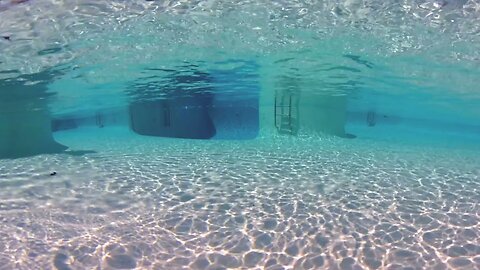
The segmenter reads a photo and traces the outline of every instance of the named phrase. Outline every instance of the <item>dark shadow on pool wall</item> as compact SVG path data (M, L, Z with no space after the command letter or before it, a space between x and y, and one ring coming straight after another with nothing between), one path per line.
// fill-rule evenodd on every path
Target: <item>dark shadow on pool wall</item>
M211 98L194 96L192 97L185 97L171 98L164 100L136 102L130 104L130 121L131 129L138 134L152 136L181 138L200 139L209 139L215 135L216 131L212 120L207 109L211 102Z
M257 136L259 127L258 122L258 97L246 100L231 100L235 97L222 94L224 85L222 80L234 77L226 74L212 74L208 72L195 70L183 70L170 75L168 79L160 78L158 84L139 84L134 86L131 93L134 98L129 105L130 128L135 132L141 135L164 137L194 139L252 139ZM222 87L214 86L219 83ZM163 83L168 80L167 84Z
M134 86L133 96L137 99L129 104L130 125L131 129L138 134L150 136L197 139L208 139L214 136L216 131L208 110L212 103L212 96L209 86L211 79L208 73L187 69L186 72L175 73L159 79L159 83L148 84L144 85L140 84ZM163 84L162 79L167 82Z

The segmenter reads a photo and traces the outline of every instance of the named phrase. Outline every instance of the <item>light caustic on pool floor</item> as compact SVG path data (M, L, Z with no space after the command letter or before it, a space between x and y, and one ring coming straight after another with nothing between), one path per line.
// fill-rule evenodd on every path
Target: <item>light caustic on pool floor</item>
M0 161L0 269L93 269L99 266L103 269L222 269L228 268L289 269L445 269L449 268L474 269L480 265L480 190L479 171L467 158L429 155L404 155L393 152L325 149L319 150L315 147L298 148L286 153L276 146L242 144L216 147L210 143L184 146L180 143L170 147L163 145L160 150L139 155L93 154L80 157L57 155L10 161ZM51 168L58 170L57 176L49 176Z

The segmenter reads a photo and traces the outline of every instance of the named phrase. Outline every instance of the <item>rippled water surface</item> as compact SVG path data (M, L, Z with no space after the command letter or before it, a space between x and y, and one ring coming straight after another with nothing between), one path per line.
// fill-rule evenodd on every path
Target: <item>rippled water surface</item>
M71 113L76 111L124 105L131 96L130 89L151 82L160 87L165 85L163 78L169 70L186 70L193 65L201 70L229 70L239 66L234 61L253 61L259 65L260 81L267 92L276 85L293 82L307 94L337 93L351 96L357 106L363 109L373 105L385 110L398 111L405 107L396 105L396 100L401 100L410 107L409 115L433 115L445 118L475 120L479 116L480 54L480 4L475 0L417 0L387 1L361 0L309 1L226 1L218 0L184 1L91 1L87 0L67 1L37 0L25 1L1 0L0 5L0 79L19 81L29 85L54 81L48 88L56 96L50 109L55 113ZM45 71L49 76L26 78L26 74L34 74Z

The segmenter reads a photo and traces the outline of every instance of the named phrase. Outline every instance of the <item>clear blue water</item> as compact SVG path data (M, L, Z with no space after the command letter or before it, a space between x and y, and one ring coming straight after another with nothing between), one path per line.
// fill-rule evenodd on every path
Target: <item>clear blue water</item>
M337 1L106 1L0 0L0 269L480 269L480 261L480 49L480 3L471 0Z

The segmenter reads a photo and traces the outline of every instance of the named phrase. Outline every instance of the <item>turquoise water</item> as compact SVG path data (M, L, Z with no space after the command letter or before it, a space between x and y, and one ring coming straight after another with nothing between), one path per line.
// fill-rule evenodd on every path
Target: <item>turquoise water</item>
M480 81L480 4L476 1L459 0L429 1L162 1L104 1L0 0L0 269L480 269L480 259Z

